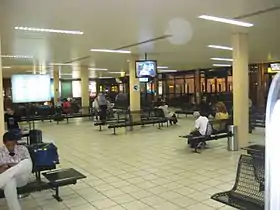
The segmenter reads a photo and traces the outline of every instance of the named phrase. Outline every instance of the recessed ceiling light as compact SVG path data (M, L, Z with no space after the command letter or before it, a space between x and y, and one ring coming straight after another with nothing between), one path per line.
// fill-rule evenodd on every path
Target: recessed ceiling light
M213 64L213 66L218 67L231 67L233 65L227 64Z
M168 69L168 66L157 66L157 69Z
M108 69L100 68L88 68L88 70L95 71L108 71Z
M77 31L65 30L49 29L38 28L28 27L15 27L16 30L30 31L39 32L54 33L66 34L79 35L83 35L84 33L85 32Z
M233 48L231 47L216 45L208 45L209 48L219 49L226 50L233 50Z
M89 51L94 52L102 52L115 53L119 53L130 54L131 52L132 51L120 50L116 50L102 49L92 49Z
M33 56L25 55L0 55L1 58L8 58L23 59L33 59L34 57Z
M228 61L232 62L233 60L234 59L226 58L211 58L211 60L222 61Z
M253 24L245 22L229 19L212 16L206 15L202 15L200 16L199 17L199 18L207 20L211 20L212 21L225 23L235 25L246 27L250 27L254 26Z
M2 69L10 69L12 67L8 66L2 66Z

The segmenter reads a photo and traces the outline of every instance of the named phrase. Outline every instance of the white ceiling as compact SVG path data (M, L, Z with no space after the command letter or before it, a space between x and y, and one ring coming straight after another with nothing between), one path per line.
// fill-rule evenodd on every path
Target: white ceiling
M167 39L126 49L143 57L144 53L148 52L148 58L157 59L159 65L168 66L172 69L187 69L211 67L213 63L209 57L231 57L231 52L206 48L208 44L231 45L231 35L234 31L245 30L238 27L233 27L229 25L202 20L197 18L201 13L220 17L233 18L280 5L279 0L178 0L171 1L153 0L73 0L0 0L0 29L2 40L2 55L33 55L36 59L36 64L47 65L52 62L61 63L72 61L78 58L90 56L80 61L81 66L95 66L99 68L107 68L111 71L127 70L129 55L122 54L96 53L90 52L90 48L114 49L164 35L170 21L177 18L183 19L189 22L191 29L183 36L193 34L188 42L180 45L173 44ZM248 18L243 20L255 24L252 28L248 29L249 37L250 62L260 62L272 60L280 60L280 43L278 38L280 33L279 21L280 17L280 10ZM33 60L6 59L2 59L3 66L12 66L12 69L3 69L4 76L8 76L13 73L24 72L33 66ZM14 26L20 26L84 31L84 35L67 35L19 31L14 30ZM177 27L174 32L173 36L184 34L184 27ZM68 67L62 67L62 72L68 73L73 70ZM103 73L99 75L108 76Z

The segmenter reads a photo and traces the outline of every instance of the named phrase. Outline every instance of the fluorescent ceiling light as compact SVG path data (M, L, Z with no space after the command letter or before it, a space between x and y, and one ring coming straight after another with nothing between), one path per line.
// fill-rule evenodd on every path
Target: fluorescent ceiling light
M8 58L23 59L33 59L34 57L33 56L25 55L0 55L1 58Z
M89 51L94 52L102 52L115 53L119 53L130 54L131 52L130 51L120 50L116 50L102 49L92 49Z
M104 79L109 79L114 77L99 77L97 78Z
M55 33L65 34L80 35L84 34L84 32L78 31L63 30L51 29L36 28L28 27L15 27L16 30L30 31L39 32Z
M8 66L2 66L2 69L10 69L12 67Z
M157 69L168 69L168 66L157 66Z
M51 66L75 66L79 64L69 63L50 63Z
M233 65L227 64L213 64L213 66L218 67L231 67Z
M253 24L245 22L229 19L212 16L206 15L202 15L200 16L199 17L199 18L207 20L211 20L212 21L225 23L235 25L246 27L250 27L254 26Z
M162 73L166 73L177 72L179 70L160 70L157 72Z
M222 61L228 61L232 62L233 60L234 59L226 58L211 58L211 60Z
M126 73L124 72L110 72L109 73L113 74L117 74Z
M208 45L209 48L219 49L226 50L233 50L233 48L231 47L216 45Z
M88 68L88 70L95 71L108 71L108 69L100 68Z

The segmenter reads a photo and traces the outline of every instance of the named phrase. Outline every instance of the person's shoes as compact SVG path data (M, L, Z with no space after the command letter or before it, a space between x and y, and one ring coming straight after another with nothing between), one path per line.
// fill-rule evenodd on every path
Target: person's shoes
M20 194L18 195L18 199L22 199L27 197L30 196L30 193L26 193L24 194Z

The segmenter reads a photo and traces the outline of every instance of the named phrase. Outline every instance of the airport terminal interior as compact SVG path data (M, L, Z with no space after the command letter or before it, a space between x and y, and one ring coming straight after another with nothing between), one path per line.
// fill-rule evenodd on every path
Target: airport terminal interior
M120 0L116 1L76 0L45 1L41 0L0 0L0 91L0 132L4 137L0 144L0 210L192 210L237 209L248 210L277 209L275 205L277 199L266 202L277 189L272 187L274 169L265 166L265 161L271 166L275 164L277 148L273 146L273 132L267 126L275 126L280 87L280 50L279 33L280 3L275 0L237 0L233 1L215 0L202 1L180 0L171 1L149 0ZM28 151L27 157L21 158L19 149ZM23 184L18 181L24 174L28 177ZM31 170L21 166L29 160ZM269 168L271 177L264 176ZM268 145L272 154L267 153Z

